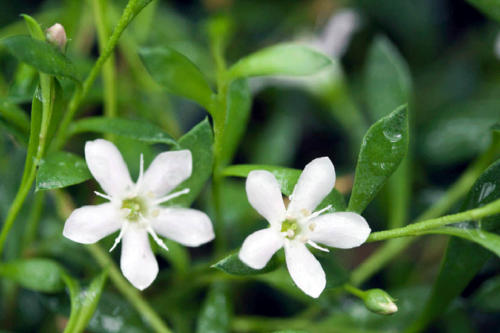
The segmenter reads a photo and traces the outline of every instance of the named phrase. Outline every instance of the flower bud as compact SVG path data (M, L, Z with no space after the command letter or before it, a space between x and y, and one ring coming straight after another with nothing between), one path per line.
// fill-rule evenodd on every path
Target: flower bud
M381 289L370 289L365 292L363 299L366 307L371 311L378 314L389 315L394 313L398 311L398 307L394 302L394 300L388 293Z
M55 24L46 30L46 38L48 42L58 47L62 51L66 50L65 49L66 44L67 40L66 33L64 28L61 24L57 23L55 23Z

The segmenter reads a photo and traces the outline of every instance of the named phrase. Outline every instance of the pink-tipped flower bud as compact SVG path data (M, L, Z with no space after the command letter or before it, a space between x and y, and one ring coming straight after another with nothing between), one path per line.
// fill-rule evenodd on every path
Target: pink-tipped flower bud
M62 51L64 51L67 42L67 38L66 33L64 28L61 24L57 23L56 23L46 30L46 35L47 41L56 46Z

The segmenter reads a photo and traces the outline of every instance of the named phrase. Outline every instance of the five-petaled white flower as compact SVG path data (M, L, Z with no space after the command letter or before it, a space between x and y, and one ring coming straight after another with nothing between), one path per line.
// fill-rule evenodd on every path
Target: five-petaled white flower
M185 245L195 247L210 241L214 238L212 223L206 214L197 210L185 208L169 208L160 206L160 204L190 191L186 189L167 195L171 191L190 176L192 171L192 158L190 150L171 151L158 154L144 174L142 154L140 161L140 174L136 183L132 182L128 169L118 149L109 141L99 139L85 143L85 157L89 170L107 194L95 193L111 201L100 205L82 207L74 210L65 223L63 235L76 242L86 244L94 243L120 229L119 235L110 251L122 240L121 261L120 265L123 275L137 288L143 290L153 282L158 272L158 264L151 249L148 237L148 233L160 247L168 249L156 233Z
M365 242L371 231L365 219L358 214L350 212L337 212L320 215L331 207L313 212L318 205L333 189L335 181L335 172L333 164L327 156L313 160L305 167L290 197L290 202L286 209L283 201L280 186L272 173L262 170L256 170L249 173L246 183L246 191L250 204L270 223L270 227L253 233L246 238L239 253L239 258L250 267L256 269L263 269L275 252L284 246L287 268L295 284L307 294L315 298L319 296L325 287L326 281L325 274L320 264L307 248L306 243L320 250L329 251L316 243L321 243L332 247L345 249L356 247Z

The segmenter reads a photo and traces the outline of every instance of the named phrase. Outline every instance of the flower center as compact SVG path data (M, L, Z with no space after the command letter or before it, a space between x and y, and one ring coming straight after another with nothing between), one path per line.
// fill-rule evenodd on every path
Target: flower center
M135 198L131 198L123 200L122 203L121 209L122 209L126 210L127 214L126 218L130 221L133 222L137 222L141 216L146 216L147 211L147 207L144 201L144 200L139 197L133 197Z
M294 239L296 235L300 233L301 229L299 224L297 220L291 219L287 219L281 223L281 232L282 232L286 233L286 237L290 239Z

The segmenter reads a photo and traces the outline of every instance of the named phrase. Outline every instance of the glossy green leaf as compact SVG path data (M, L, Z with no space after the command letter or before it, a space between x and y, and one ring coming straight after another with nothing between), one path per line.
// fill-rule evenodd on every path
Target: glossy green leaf
M365 90L367 109L371 120L374 121L386 116L393 110L401 105L410 103L411 83L411 78L408 66L396 48L387 38L379 36L373 42L369 52L365 73ZM411 177L409 169L410 165L407 156L388 181L387 187L388 199L388 227L393 228L402 226L408 219L407 215L410 199L411 191L410 187Z
M238 253L234 253L224 258L213 265L211 267L218 269L226 273L233 275L253 275L267 273L276 270L281 264L279 260L275 254L271 259L264 268L257 270L251 268L241 261L238 256Z
M145 121L133 120L118 118L94 117L90 117L74 122L70 128L71 135L84 132L92 132L113 134L130 138L149 143L163 143L168 145L177 146L177 142L172 137L166 133L159 127L151 123Z
M168 205L178 205L186 207L190 206L197 197L211 176L213 167L213 133L208 119L205 119L194 127L187 133L179 139L179 145L180 149L188 149L191 151L193 162L193 169L191 177L184 182L180 184L178 188L173 190L174 191L186 188L190 189L189 193L176 198L168 202Z
M63 289L64 285L62 276L64 273L63 269L54 261L47 259L36 258L38 259L26 259L0 263L0 276L14 281L25 288L41 292L57 292Z
M106 282L107 278L107 270L102 273L95 278L94 278L88 288L80 292L78 302L78 313L77 318L71 332L84 332L96 309L98 304Z
M231 310L231 302L228 291L226 286L222 284L215 284L210 289L202 307L198 320L196 333L219 333L230 332Z
M376 122L366 133L361 146L356 169L354 183L352 192L348 207L348 210L361 213L372 200L387 180L396 169L404 157L408 149L408 115L407 108L405 105L398 108L390 114Z
M29 31L31 36L36 39L41 40L45 40L45 35L39 23L32 17L26 14L21 14L21 15L24 19Z
M49 154L41 161L36 178L36 190L44 190L62 188L83 182L92 177L87 167L84 159L74 154L67 152L55 152Z
M172 93L195 101L209 110L211 105L212 91L208 82L203 74L194 63L182 54L169 47L157 47L155 48L144 48L140 50L140 55L147 69L153 78L162 86Z
M287 75L296 76L313 74L317 72L331 64L330 58L308 47L296 44L280 44L274 46L268 47L251 54L241 59L229 69L229 75L232 79L246 77L273 75Z
M230 163L241 140L247 124L250 113L251 103L251 96L247 81L245 80L239 80L232 82L228 90L226 116L224 130L222 138L222 150L220 154L220 164L223 165Z
M442 228L431 230L427 233L449 235L459 237L469 241L474 242L480 245L489 250L495 254L500 257L500 235L479 229L462 228L450 227L445 227L447 228Z
M500 1L496 0L467 0L470 4L476 7L479 11L495 20L500 22Z
M416 332L424 329L431 322L438 317L445 311L452 300L459 295L491 256L491 252L479 245L468 240L452 237L449 241L446 252L441 264L441 268L438 276L435 282L430 296L421 314L409 329L409 332ZM483 206L495 200L500 198L500 159L489 167L477 180L469 193L467 198L462 208L463 211ZM500 225L498 216L493 216L481 220L480 222L474 222L476 227L479 225L482 230L488 232L496 232L500 231Z
M375 39L370 49L367 62L367 66L365 70L365 88L367 109L373 122L387 115L401 105L409 103L411 88L411 79L408 67L406 63L393 44L385 37L380 36Z
M38 40L28 36L19 35L6 38L1 41L1 44L6 47L9 52L20 61L24 62L34 67L44 73L52 75L58 75L70 78L79 82L79 76L72 62L55 47L43 41Z

